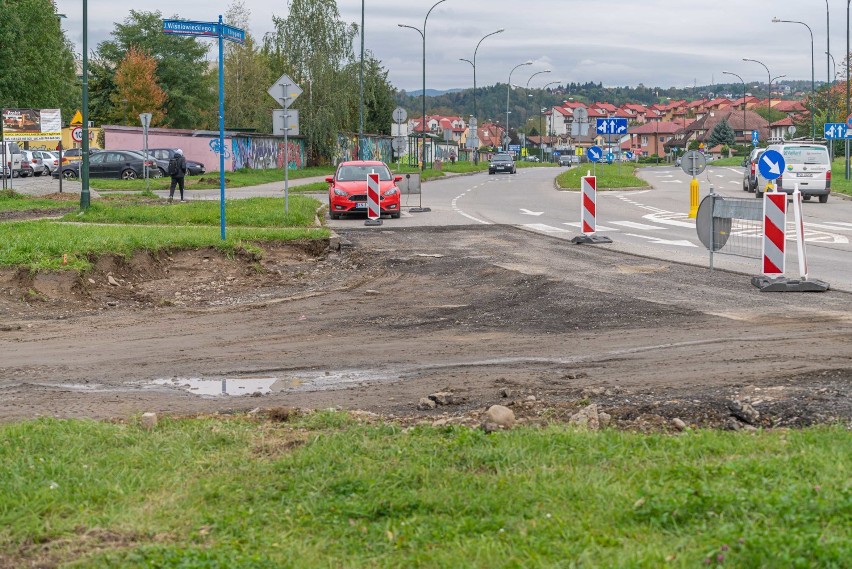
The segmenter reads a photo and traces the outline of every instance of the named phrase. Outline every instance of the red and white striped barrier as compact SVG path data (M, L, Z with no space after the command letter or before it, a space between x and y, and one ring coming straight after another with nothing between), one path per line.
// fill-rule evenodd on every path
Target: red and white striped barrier
M581 221L581 230L584 235L593 235L596 231L596 176L587 176L582 178L581 186L582 192Z
M380 195L379 194L380 189L379 178L379 174L375 173L368 174L367 209L368 220L364 223L367 225L381 225Z
M802 195L796 183L793 195L793 207L798 250L798 256L800 273L802 280L808 280L808 272L809 274L804 237L804 228L802 210Z
M581 178L581 212L580 219L581 235L577 236L572 239L572 243L577 244L600 244L613 243L610 238L596 234L596 217L597 213L596 198L596 176L588 175Z
M787 200L787 194L782 192L766 192L764 196L764 219L762 269L764 275L770 277L783 276L785 268L786 226Z

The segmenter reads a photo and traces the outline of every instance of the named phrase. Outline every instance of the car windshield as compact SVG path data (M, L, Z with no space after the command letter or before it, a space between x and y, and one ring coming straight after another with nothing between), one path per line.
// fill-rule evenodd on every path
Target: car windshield
M512 159L510 155L506 154L498 154L494 156L493 160L496 161L511 161Z
M338 181L366 181L369 174L378 174L381 181L387 181L391 180L391 176L387 167L383 165L344 165L339 168L336 177Z
M785 161L789 164L812 164L829 165L827 149L821 146L793 146L791 147L785 147L783 154Z

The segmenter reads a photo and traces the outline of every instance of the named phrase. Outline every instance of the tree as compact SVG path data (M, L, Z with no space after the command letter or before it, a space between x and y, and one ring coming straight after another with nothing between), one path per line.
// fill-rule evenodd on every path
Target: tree
M129 16L111 32L112 39L99 43L91 68L90 97L92 115L102 120L120 113L112 96L116 88L115 74L119 65L125 58L129 50L134 47L150 55L157 61L156 75L158 83L166 94L164 126L176 128L211 128L215 125L218 108L215 86L216 74L210 71L206 56L210 46L195 38L170 35L162 32L162 15L159 11L151 12L131 10Z
M394 95L395 90L388 80L388 71L381 66L381 62L374 57L372 53L366 52L364 63L364 132L372 134L391 135L392 114L395 107Z
M706 143L708 150L720 144L725 145L733 145L735 142L735 133L728 123L726 118L716 124L709 138Z
M122 113L122 121L126 124L136 124L138 115L145 112L151 112L151 127L162 124L166 115L165 107L166 95L162 88L158 85L156 75L157 63L153 58L136 48L131 47L123 61L119 65L115 75L115 81L116 89L112 94L113 109ZM114 122L118 122L117 116Z
M0 107L45 108L62 108L64 117L69 117L80 104L80 88L76 80L73 51L70 43L61 29L55 5L51 0L0 0L0 76Z
M266 90L279 75L273 76L272 72L251 34L248 26L250 11L242 0L234 0L226 12L225 20L228 24L242 29L246 31L246 40L244 45L229 42L226 47L224 68L225 112L226 126L233 129L247 129L270 133L272 124L271 111L273 103Z
M288 16L284 18L272 16L274 31L266 34L262 52L276 77L281 73L287 73L307 92L292 105L300 111L300 131L306 137L309 160L314 162L331 160L336 152L338 134L357 125L357 115L352 116L352 109L357 107L358 85L347 68L354 60L352 44L357 28L341 21L336 0L293 0Z

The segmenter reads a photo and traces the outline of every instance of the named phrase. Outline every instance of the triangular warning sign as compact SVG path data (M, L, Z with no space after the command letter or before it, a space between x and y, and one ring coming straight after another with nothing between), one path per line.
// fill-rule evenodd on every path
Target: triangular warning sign
M81 112L78 110L74 115L70 123L72 125L82 125L83 121Z

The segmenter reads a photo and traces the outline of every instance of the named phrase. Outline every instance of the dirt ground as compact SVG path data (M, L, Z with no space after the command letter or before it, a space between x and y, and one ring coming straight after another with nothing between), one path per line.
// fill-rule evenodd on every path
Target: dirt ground
M745 429L839 422L852 427L852 296L838 292L805 295L760 293L745 276L615 253L604 246L579 246L512 228L486 227L350 230L331 242L269 246L261 259L247 254L229 258L211 249L97 258L89 275L0 270L0 421L46 416L126 419L147 411L176 415L330 407L368 412L406 422L477 424L483 411L493 404L510 405L523 422L564 420L593 403L618 428L653 430L700 426ZM418 409L422 398L444 391L434 409Z

